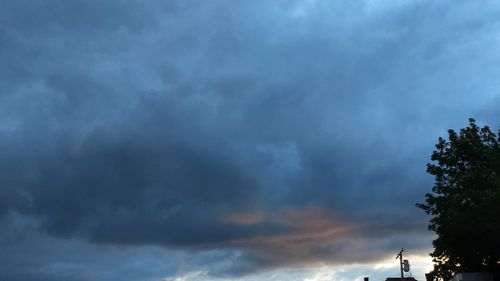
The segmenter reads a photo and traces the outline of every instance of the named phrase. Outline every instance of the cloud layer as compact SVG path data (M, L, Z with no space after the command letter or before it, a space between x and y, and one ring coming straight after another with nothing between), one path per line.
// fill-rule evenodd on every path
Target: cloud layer
M198 260L163 268L166 277L191 271L214 257L223 263L204 270L211 276L239 276L273 268L325 264L339 265L373 262L391 256L401 246L422 254L430 248L425 217L414 206L430 188L432 181L423 171L436 139L448 129L463 126L469 116L496 127L499 122L498 106L498 5L492 1L487 4L419 1L235 1L147 1L51 1L5 1L0 12L0 81L2 88L0 95L0 219L9 233L30 233L19 247L10 249L15 262L38 264L32 275L21 275L19 267L3 266L4 277L27 280L41 276L51 281L79 271L80 280L118 280L119 276L86 276L78 269L53 267L62 256L55 252L42 266L37 247L71 248L93 258L97 254L88 247L114 247L113 258L121 255L119 251L133 246L146 256L159 246L167 256L190 255ZM131 280L144 280L160 276L142 269ZM99 267L84 259L75 261L76 266ZM30 227L18 227L19 222L29 222ZM32 254L19 252L34 248Z

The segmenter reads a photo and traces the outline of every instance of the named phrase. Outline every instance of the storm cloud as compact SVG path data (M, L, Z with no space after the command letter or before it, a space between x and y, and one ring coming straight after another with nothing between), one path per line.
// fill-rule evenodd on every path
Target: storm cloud
M427 219L415 206L431 188L432 180L424 171L436 139L448 129L464 126L468 116L495 127L500 123L498 90L500 6L491 0L484 3L441 1L166 1L7 1L3 1L0 13L0 220L5 231L2 244L9 245L9 258L2 258L0 277L15 280L119 280L157 280L199 270L208 278L241 276L293 266L369 264L391 256L402 246L422 255L429 251L431 237L426 228ZM135 274L119 274L120 262L113 264L117 274L84 275L103 266L107 255L125 263L131 248L159 271L136 268ZM73 267L55 267L65 257L64 249L81 252L87 258L75 258ZM152 256L185 261L164 267L152 262ZM44 247L56 249L41 258ZM34 268L29 272L14 263Z

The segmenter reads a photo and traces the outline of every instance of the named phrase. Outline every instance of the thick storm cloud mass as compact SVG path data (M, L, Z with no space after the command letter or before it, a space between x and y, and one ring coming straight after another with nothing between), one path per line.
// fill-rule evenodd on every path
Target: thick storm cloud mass
M463 127L470 116L495 128L499 127L500 7L495 1L323 1L319 0L235 1L98 1L94 0L54 1L3 0L0 10L0 213L1 237L0 280L211 280L222 278L253 280L352 280L375 273L394 275L385 264L402 246L414 256L418 275L427 270L422 260L430 250L432 237L426 228L427 218L415 206L431 188L433 179L424 172L435 142L447 129Z

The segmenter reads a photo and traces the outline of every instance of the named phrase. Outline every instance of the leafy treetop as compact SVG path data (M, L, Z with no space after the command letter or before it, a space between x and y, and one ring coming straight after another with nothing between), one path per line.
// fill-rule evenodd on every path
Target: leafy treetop
M487 126L481 128L477 126L474 119L469 119L469 126L462 129L458 133L453 130L448 130L448 140L440 138L431 157L432 163L427 164L427 172L435 177L435 182L431 193L425 194L425 202L416 205L432 217L429 222L428 228L436 233L437 237L433 242L434 250L431 255L435 264L433 274L442 279L447 280L456 272L473 272L488 271L498 275L500 270L500 131L497 137Z

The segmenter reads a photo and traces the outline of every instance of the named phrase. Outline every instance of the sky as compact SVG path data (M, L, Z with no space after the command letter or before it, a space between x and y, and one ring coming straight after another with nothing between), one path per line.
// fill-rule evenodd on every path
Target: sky
M431 269L432 233L427 230L428 217L415 206L433 186L433 179L424 172L438 138L451 129L466 127L469 116L497 130L500 126L500 5L497 1L353 0L211 0L131 1L107 0L3 0L0 12L0 280L38 281L152 281L289 280L294 281L361 280L366 276L375 281L400 274L396 255L402 247L418 281Z

